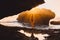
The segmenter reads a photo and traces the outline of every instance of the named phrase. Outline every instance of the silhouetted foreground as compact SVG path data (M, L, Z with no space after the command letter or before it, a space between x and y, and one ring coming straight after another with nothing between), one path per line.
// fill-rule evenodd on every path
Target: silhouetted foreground
M44 2L44 0L0 0L0 18L6 17L7 16L14 15L23 11L28 10L37 5L45 3Z
M0 40L29 40L29 37L28 37L21 33L16 30L20 30L20 28L18 27L8 27L1 25L0 26ZM45 37L46 39L47 40L60 40L60 29L56 30L43 30L39 31L43 34L45 34L46 33L50 35L49 37ZM37 40L38 40L38 39L37 38Z
M20 29L15 27L15 28L6 27L1 25L0 26L0 40L26 40L24 39L28 40L29 37L28 37L23 34L18 32L19 31L16 31Z

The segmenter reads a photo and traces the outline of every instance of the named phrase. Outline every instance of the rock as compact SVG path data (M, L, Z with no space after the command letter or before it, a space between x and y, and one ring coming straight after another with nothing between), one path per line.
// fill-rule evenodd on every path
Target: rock
M1 20L4 16L5 17L17 14L22 11L31 9L33 7L37 5L45 3L44 2L44 0L37 0L39 1L35 0L0 0L0 6L1 4L0 9L0 18ZM3 16L3 14L4 14L4 15Z
M1 25L0 26L0 40L28 40L30 38L21 33L16 30L21 30L17 27L9 27Z

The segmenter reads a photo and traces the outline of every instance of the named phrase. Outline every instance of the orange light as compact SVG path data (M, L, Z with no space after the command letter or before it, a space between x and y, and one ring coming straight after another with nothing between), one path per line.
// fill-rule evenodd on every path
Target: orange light
M25 22L27 25L31 25L33 27L43 25L48 25L49 24L49 20L55 17L54 11L53 13L51 10L47 9L44 8L40 9L36 7L35 7L30 10L21 12L17 19L18 21L24 24Z

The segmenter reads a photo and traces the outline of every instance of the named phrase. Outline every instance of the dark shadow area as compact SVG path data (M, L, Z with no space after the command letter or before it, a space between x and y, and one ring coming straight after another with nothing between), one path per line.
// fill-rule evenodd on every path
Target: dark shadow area
M16 30L19 30L19 27L8 27L1 25L0 26L0 40L29 40L29 37L28 37L21 33Z
M38 40L39 39L33 36L30 38L30 37L28 37L23 34L22 33L18 32L18 30L21 30L21 28L18 27L7 27L2 25L0 25L0 40L30 40L30 39L32 40L33 39L33 40ZM46 40L60 40L60 29L56 30L54 29L54 30L42 30L39 32L43 34L49 34L51 36L45 37ZM28 29L26 29L27 31ZM31 39L31 38L33 38ZM25 30L25 29L24 29ZM36 30L35 31L36 31ZM38 31L38 30L37 30Z
M37 5L45 3L44 2L44 0L0 0L0 19L4 17L17 14L23 11L28 10Z
M49 33L50 36L46 38L48 39L45 40L60 40L60 34L60 29L59 29L55 31L59 31L58 33Z

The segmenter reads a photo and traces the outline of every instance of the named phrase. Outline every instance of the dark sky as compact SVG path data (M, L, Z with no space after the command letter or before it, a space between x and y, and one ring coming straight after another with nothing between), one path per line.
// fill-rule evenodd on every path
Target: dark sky
M14 15L24 10L30 9L35 6L39 4L45 3L44 2L44 0L0 0L0 19L7 16L12 15Z

